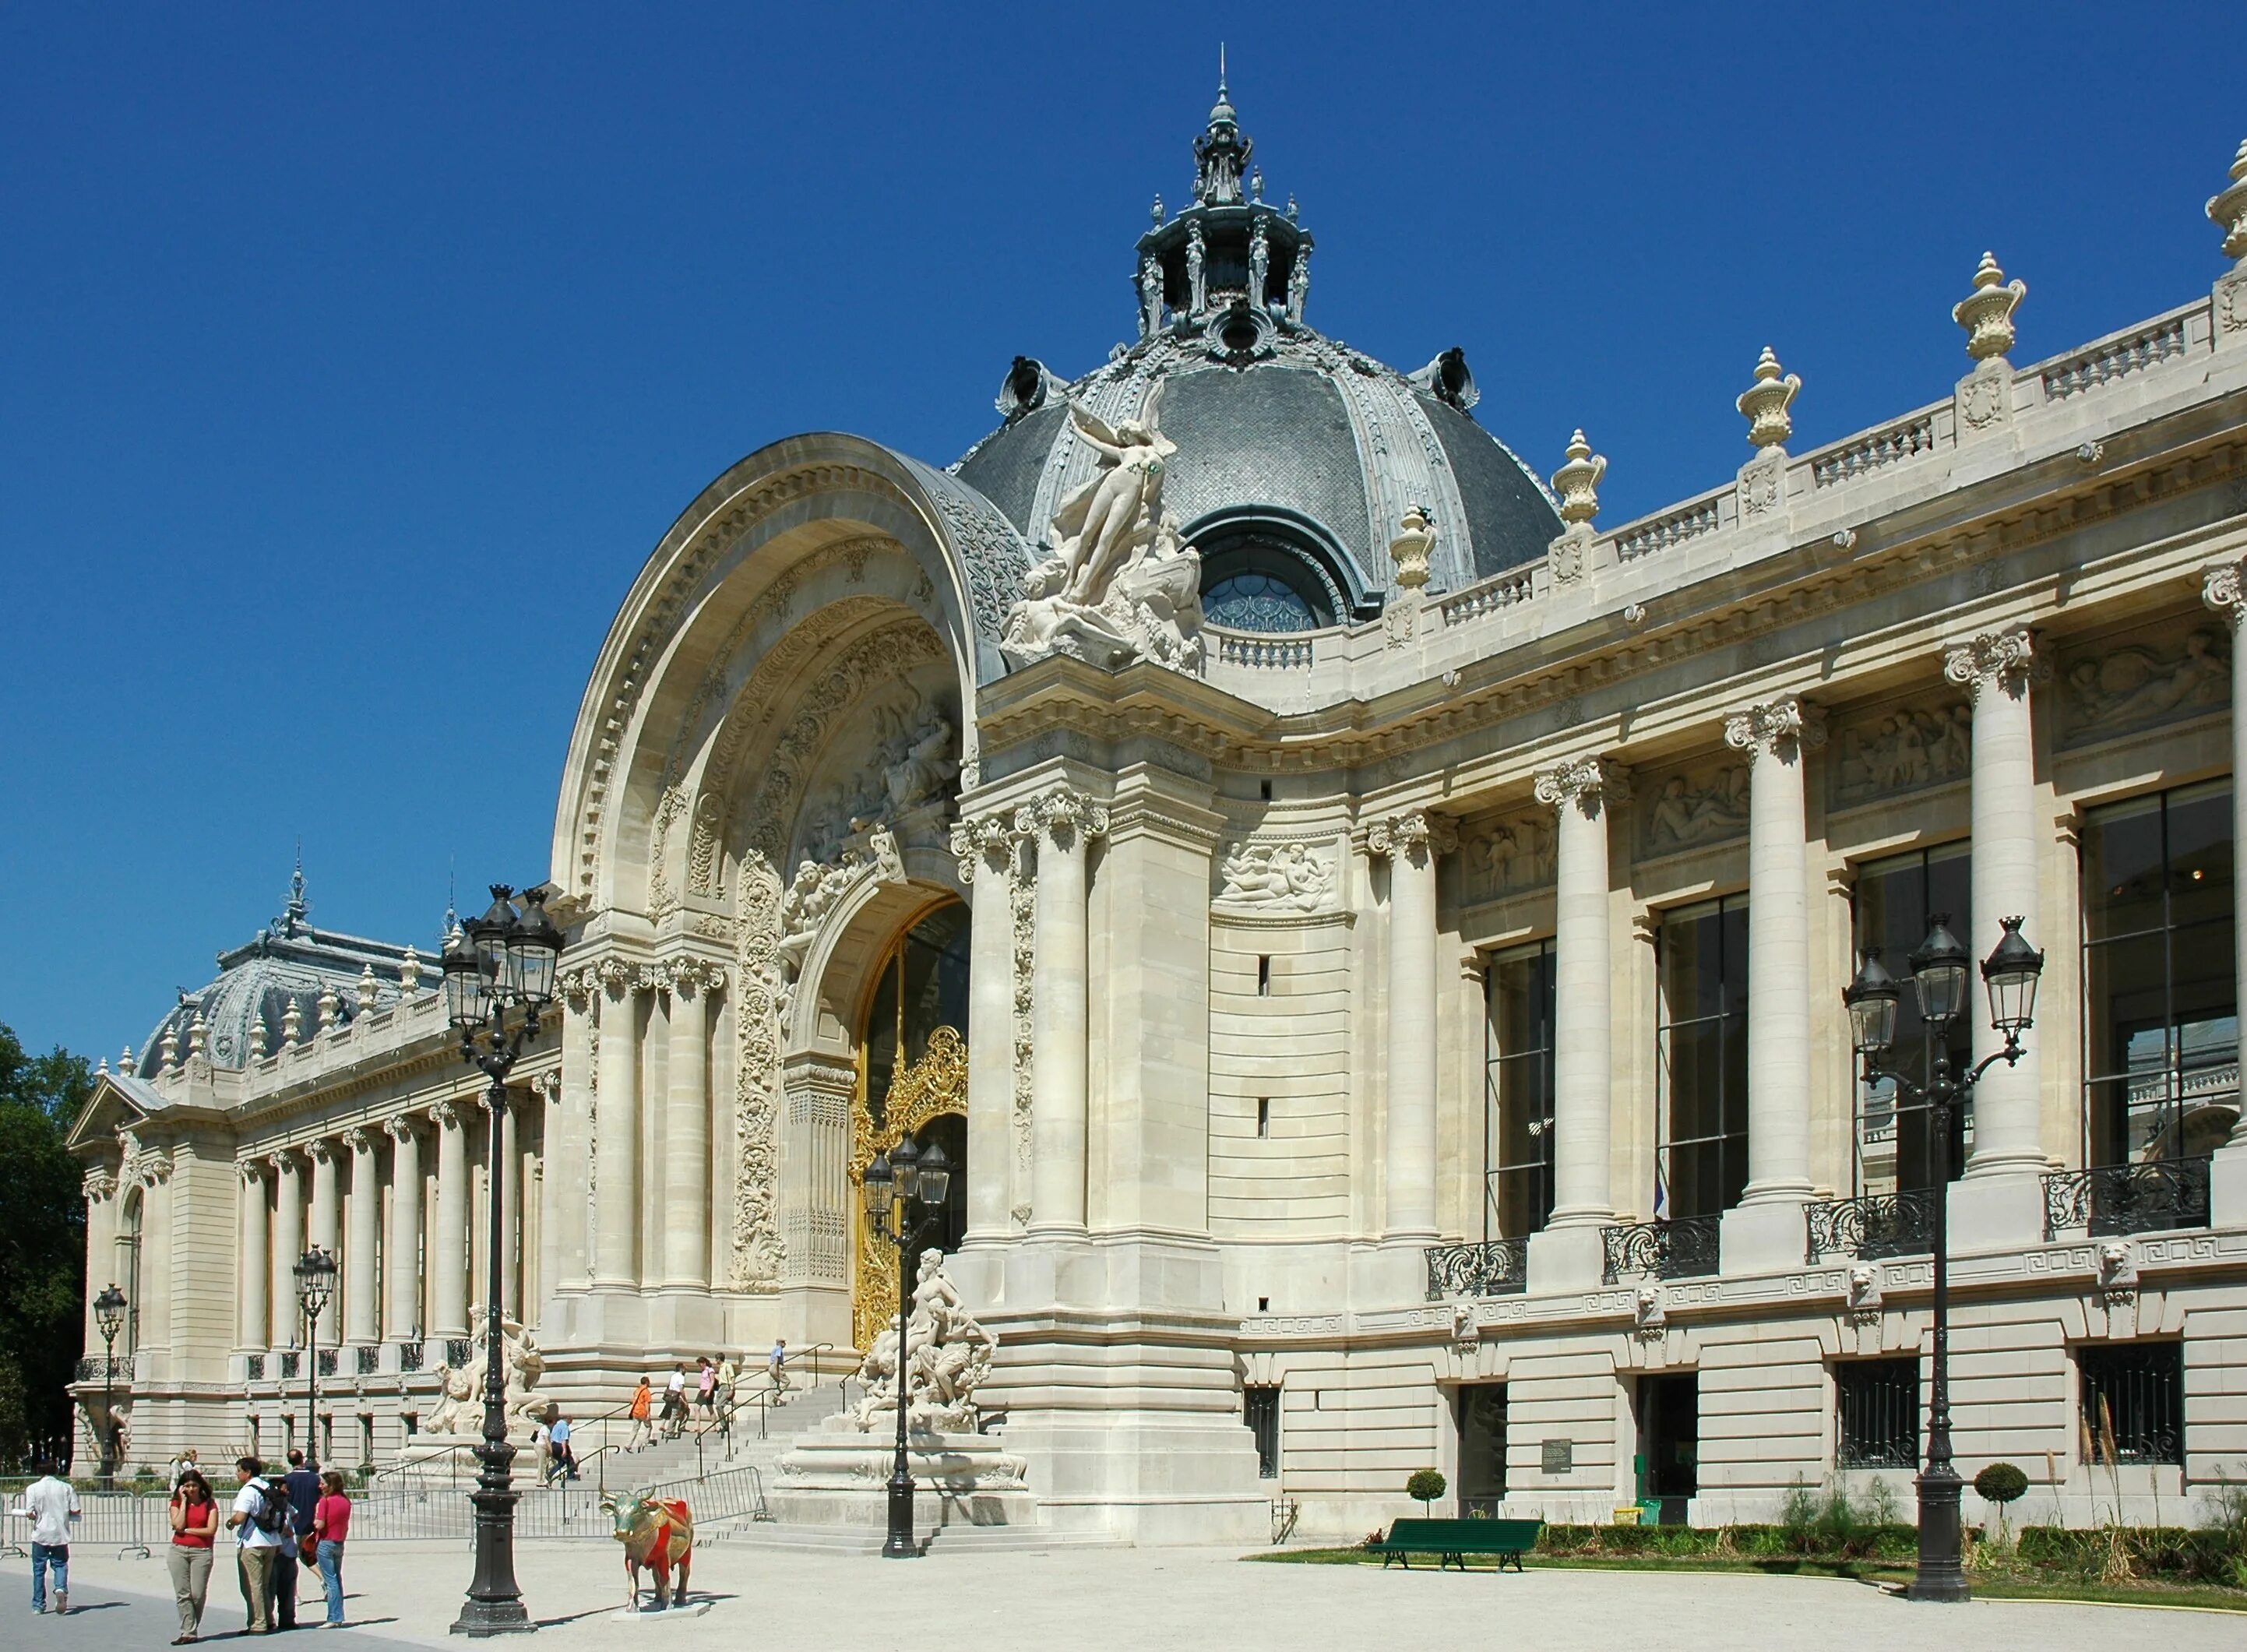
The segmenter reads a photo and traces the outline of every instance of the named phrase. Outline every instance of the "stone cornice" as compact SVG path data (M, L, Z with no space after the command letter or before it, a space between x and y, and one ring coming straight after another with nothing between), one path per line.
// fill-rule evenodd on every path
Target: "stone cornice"
M980 724L985 757L1060 728L1110 741L1153 738L1229 766L1278 771L1348 768L1400 757L1721 649L1733 648L1921 582L1930 582L2153 504L2247 476L2247 443L2217 439L2110 470L2087 482L2056 458L2006 473L2025 495L1881 543L1881 520L1861 525L1845 547L1830 536L1810 537L1782 552L1664 591L1647 600L1644 622L1633 629L1618 615L1602 615L1475 663L1455 690L1431 679L1377 697L1287 715L1267 712L1213 686L1144 663L1112 674L1062 657L1046 659L981 690ZM1985 486L1944 498L1968 502ZM2027 484L2037 476L2053 485L2040 492Z

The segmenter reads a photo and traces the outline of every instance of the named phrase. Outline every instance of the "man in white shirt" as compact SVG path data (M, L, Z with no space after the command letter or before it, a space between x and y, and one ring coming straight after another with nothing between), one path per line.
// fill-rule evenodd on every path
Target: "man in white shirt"
M675 1439L679 1437L686 1422L686 1381L683 1362L676 1364L667 1382L665 1405L665 1416L667 1426L666 1437Z
M66 1482L54 1476L51 1464L41 1463L42 1475L24 1492L19 1512L31 1521L31 1599L34 1614L44 1612L47 1573L52 1572L56 1615L66 1614L70 1524L80 1518L80 1505L75 1491Z
M256 1458L246 1457L237 1460L238 1491L226 1524L236 1535L238 1567L249 1634L271 1633L274 1562L286 1531L286 1495L257 1478L261 1465Z

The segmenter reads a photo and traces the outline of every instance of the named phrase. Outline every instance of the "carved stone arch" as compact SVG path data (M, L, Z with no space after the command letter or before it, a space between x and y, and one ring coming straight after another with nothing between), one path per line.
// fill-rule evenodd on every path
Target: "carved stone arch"
M943 643L957 674L964 727L973 730L975 686L1004 672L997 638L1029 561L1028 549L994 507L955 480L857 437L822 435L790 439L746 458L704 491L658 544L613 624L582 698L557 804L551 874L584 911L637 906L651 867L645 852L666 795L681 786L664 771L720 644L751 601L780 585L795 563L852 538L883 538L898 546L917 568L912 605ZM668 808L692 814L692 792Z
M899 884L866 877L843 895L806 956L784 1032L784 1054L816 1049L840 1055L853 1053L858 1027L877 988L879 966L897 939L931 911L964 893L956 882L956 870L951 881L930 881L924 877Z

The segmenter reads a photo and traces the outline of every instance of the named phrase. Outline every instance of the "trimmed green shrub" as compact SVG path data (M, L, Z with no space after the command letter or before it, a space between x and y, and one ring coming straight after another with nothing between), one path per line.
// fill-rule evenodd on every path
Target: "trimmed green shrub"
M1973 1478L1975 1491L1986 1500L2001 1506L2017 1500L2025 1494L2030 1483L2024 1471L2011 1463L1998 1462L1986 1465Z
M1424 1469L1416 1471L1409 1478L1404 1489L1407 1495L1423 1503L1424 1512L1434 1500L1444 1496L1447 1489L1447 1480L1440 1471L1431 1469Z

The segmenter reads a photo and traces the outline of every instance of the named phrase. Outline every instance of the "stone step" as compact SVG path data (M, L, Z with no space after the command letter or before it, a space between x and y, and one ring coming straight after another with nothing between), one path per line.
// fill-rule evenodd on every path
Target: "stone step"
M787 1551L876 1554L881 1551L886 1533L881 1527L814 1526L760 1521L741 1517L696 1525L696 1546L714 1543ZM923 1549L933 1553L1026 1553L1062 1548L1116 1548L1130 1546L1107 1533L1057 1530L1040 1526L980 1526L962 1525L918 1534Z

